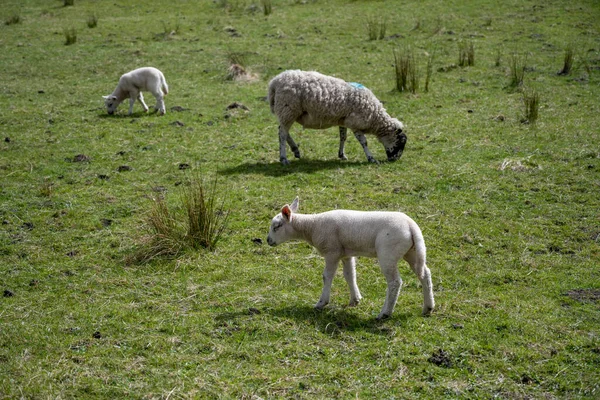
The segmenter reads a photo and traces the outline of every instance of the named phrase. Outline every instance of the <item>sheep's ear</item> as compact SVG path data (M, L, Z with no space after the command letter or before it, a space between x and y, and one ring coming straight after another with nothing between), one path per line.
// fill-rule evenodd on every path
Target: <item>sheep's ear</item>
M292 203L290 207L292 211L293 212L297 212L297 211L299 207L299 199L297 196Z
M288 222L291 221L292 215L292 210L291 210L289 205L286 205L282 208L281 212L284 217Z

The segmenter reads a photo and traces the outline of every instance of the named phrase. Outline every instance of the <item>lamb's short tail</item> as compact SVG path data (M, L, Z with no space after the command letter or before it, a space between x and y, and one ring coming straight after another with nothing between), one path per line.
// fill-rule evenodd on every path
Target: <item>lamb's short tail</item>
M167 95L169 93L169 89L166 81L164 77L165 76L161 76L161 86L163 93L163 95Z
M416 274L421 281L424 277L425 273L426 261L426 248L424 238L420 229L417 224L411 220L410 229L413 241L413 245L415 252L416 262L413 267Z

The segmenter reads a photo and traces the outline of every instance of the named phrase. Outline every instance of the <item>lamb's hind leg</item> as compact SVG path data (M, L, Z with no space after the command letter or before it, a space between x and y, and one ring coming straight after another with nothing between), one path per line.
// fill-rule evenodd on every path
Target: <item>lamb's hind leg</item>
M315 306L316 309L321 309L329 303L332 283L334 277L339 264L339 257L325 257L326 265L323 274L323 288L321 296L319 300Z
M340 141L339 146L338 157L343 160L347 160L347 157L345 153L345 144L347 137L347 128L339 126Z
M351 307L358 305L362 297L360 293L359 289L357 285L356 276L355 258L353 257L343 259L343 274L346 281L349 287L350 295L350 300L348 305Z
M423 299L423 315L428 315L433 311L435 304L430 270L426 265L424 255L418 255L413 246L407 253L404 258L409 264L411 268L415 273L420 281L422 286Z
M164 101L164 97L161 91L157 91L159 92L153 93L157 101L155 107L155 108L158 112L160 115L164 115L166 113L166 109Z
M376 159L373 156L368 148L367 144L367 140L363 133L361 132L354 132L354 134L356 138L359 142L363 148L365 154L367 158L368 162L375 163L377 163Z

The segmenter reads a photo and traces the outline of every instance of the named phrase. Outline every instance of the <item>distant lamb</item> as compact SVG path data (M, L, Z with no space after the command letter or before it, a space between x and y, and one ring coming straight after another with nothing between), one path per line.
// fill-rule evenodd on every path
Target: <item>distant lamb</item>
M356 306L362 298L356 282L355 256L376 257L388 284L386 298L382 310L376 319L383 319L392 315L402 284L397 265L400 259L404 258L421 282L424 301L422 313L427 316L434 308L433 288L430 271L426 264L426 248L420 228L411 218L401 212L365 212L345 210L337 210L311 215L296 213L300 201L296 197L291 206L285 205L279 214L272 219L267 241L270 246L275 246L290 240L303 240L315 247L325 259L325 268L323 274L323 290L320 298L314 308L321 309L330 302L330 292L333 278L341 260L343 264L343 274L350 290L350 299L349 306Z
M389 162L397 160L402 154L407 138L403 131L403 124L395 118L390 117L381 103L370 90L361 85L311 71L289 70L281 73L271 80L268 87L268 95L271 112L276 115L279 121L279 138L280 160L283 165L289 164L286 154L286 142L288 143L296 158L300 158L300 153L297 145L290 135L289 131L294 122L311 129L324 129L334 126L339 126L340 140L338 155L340 159L347 159L344 149L347 133L347 128L351 129L362 147L369 162L377 162L368 149L365 134L374 134L383 145Z
M142 91L148 91L152 93L157 101L155 108L157 109L160 115L164 115L166 111L163 97L168 94L168 85L162 72L156 68L150 67L144 67L128 72L120 77L118 85L111 95L103 96L108 113L112 115L114 113L121 102L128 98L130 98L129 115L133 114L133 108L136 98L140 102L146 113L149 107L145 104Z

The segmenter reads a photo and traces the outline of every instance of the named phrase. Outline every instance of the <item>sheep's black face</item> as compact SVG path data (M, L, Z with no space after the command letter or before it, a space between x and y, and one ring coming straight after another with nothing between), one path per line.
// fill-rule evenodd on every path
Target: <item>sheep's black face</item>
M391 162L395 161L400 158L402 154L407 140L407 136L402 131L402 129L397 129L395 132L396 138L394 146L390 149L386 148L386 153L389 161Z

